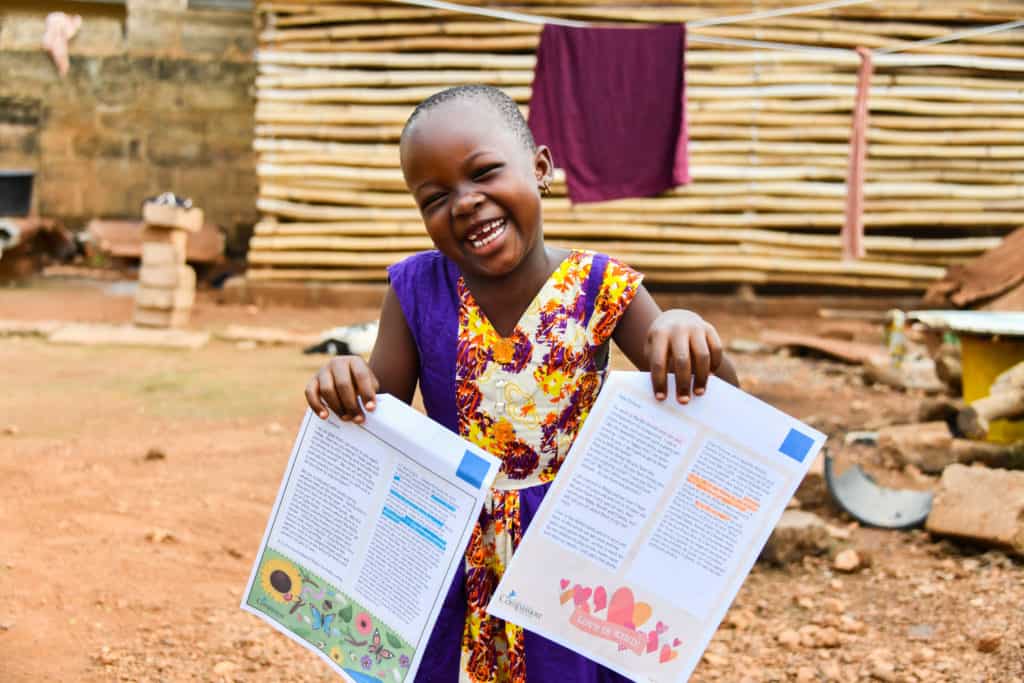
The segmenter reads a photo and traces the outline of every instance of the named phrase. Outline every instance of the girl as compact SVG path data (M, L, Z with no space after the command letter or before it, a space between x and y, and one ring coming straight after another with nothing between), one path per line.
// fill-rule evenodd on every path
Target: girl
M305 394L310 407L325 419L330 408L344 420L364 421L361 405L373 411L375 393L382 390L410 403L418 382L429 416L498 457L503 464L434 628L418 679L443 683L459 681L522 683L624 681L620 676L560 646L486 614L485 608L497 583L598 394L607 364L609 339L641 370L650 370L654 395L666 399L668 372L675 371L678 402L687 403L693 376L693 393L701 395L711 372L735 384L737 379L714 328L694 313L678 310L662 312L641 283L641 274L602 254L545 247L542 229L541 196L547 193L554 168L549 149L536 145L514 101L497 88L462 86L437 93L420 104L407 121L400 141L401 169L437 251L418 254L389 268L390 283L381 312L379 335L368 366L359 356L336 357L309 381Z

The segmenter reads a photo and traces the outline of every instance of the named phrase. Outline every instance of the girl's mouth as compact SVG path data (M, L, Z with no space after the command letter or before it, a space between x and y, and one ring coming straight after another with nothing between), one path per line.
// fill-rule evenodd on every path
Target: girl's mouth
M507 231L507 221L504 217L484 222L473 227L467 234L465 239L472 246L474 250L481 250L502 236Z

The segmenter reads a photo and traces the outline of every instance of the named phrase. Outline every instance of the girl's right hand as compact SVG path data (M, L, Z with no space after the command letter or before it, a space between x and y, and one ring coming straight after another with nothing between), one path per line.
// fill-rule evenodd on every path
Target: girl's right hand
M375 396L379 386L378 380L362 357L356 355L336 356L324 366L308 383L305 390L305 396L309 405L321 419L328 419L328 407L344 421L365 422L363 407L369 412L375 408ZM358 398L362 400L361 408Z

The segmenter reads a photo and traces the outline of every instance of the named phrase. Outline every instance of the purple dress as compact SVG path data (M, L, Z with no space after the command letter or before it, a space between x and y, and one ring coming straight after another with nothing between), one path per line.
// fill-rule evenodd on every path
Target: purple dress
M496 332L477 305L454 263L436 251L417 254L389 268L390 279L419 353L419 384L428 416L503 459L503 465L439 615L417 677L417 681L491 683L616 682L629 680L543 637L489 616L484 612L504 565L533 518L572 441L599 390L607 359L607 343L615 326L640 285L640 274L604 255L572 251L540 291L508 338Z

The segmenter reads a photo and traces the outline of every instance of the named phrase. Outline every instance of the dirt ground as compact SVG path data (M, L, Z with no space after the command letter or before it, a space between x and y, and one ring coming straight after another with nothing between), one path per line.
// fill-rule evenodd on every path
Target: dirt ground
M237 607L304 408L302 387L325 357L304 356L294 347L243 348L218 340L194 352L55 346L37 338L0 337L0 520L0 681L337 681L324 664ZM888 532L857 527L825 502L813 508L834 530L831 553L782 568L756 565L692 680L752 683L775 681L929 681L1010 683L1024 681L1024 572L1020 563L996 552L954 544L919 532ZM766 353L734 355L746 389L831 434L832 453L841 455L845 432L908 421L918 397L864 385L856 369L824 360ZM126 322L131 317L131 288L119 284L45 280L26 288L0 290L0 319ZM761 329L835 332L837 327L863 341L879 340L880 328L864 322L834 323L775 304L770 315L752 315L732 298L705 299L703 313L727 339L755 339ZM215 295L203 292L197 305L192 327L214 329L232 323L315 331L373 317L376 311L217 305ZM834 554L849 547L858 551L868 566L849 574L833 570Z

